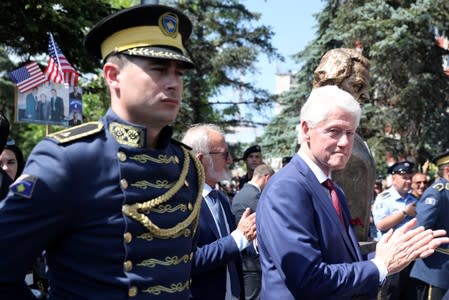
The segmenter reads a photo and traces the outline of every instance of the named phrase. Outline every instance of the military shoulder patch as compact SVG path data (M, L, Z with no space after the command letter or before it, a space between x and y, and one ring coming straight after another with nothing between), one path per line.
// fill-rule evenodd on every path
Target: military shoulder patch
M50 134L46 137L53 139L59 144L70 142L85 137L90 136L101 131L104 127L101 122L89 122L83 124L66 129Z
M444 185L441 183L437 183L433 185L432 184L432 188L433 188L438 191L442 191L444 189Z
M385 198L390 197L391 194L389 193L391 192L385 191L380 194L378 195L382 198Z
M24 174L17 178L16 181L10 186L10 190L15 194L22 197L29 199L32 197L33 190L38 178L35 176L30 175L26 174Z
M432 206L436 205L437 199L432 197L428 197L424 199L424 204L428 205L432 205Z

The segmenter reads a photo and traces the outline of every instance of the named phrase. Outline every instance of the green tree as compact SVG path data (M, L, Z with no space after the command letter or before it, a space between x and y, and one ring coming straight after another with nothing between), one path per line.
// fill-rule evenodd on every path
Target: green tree
M14 121L14 86L6 74L31 60L38 62L43 70L46 65L46 57L42 56L48 52L48 32L52 32L57 42L67 58L74 67L83 74L93 72L100 63L89 56L82 46L83 40L87 30L100 19L111 13L114 9L106 1L77 0L79 1L61 0L37 1L16 1L6 0L0 2L0 9L3 13L0 28L0 108L10 120ZM24 150L25 155L28 155L34 145L46 134L45 129L42 125L12 123L11 135ZM81 81L86 80L82 77Z
M173 5L190 16L194 25L192 37L187 49L197 66L185 79L185 91L183 104L175 125L176 131L181 134L189 124L200 122L215 122L226 126L239 123L240 106L235 99L220 99L218 103L212 103L209 99L219 95L223 88L238 89L244 96L243 102L255 109L260 109L269 104L274 98L265 90L256 88L249 83L241 80L241 74L254 71L254 64L260 51L272 58L280 58L270 42L273 33L269 27L254 24L261 16L250 12L237 1L196 1L160 1L161 4ZM4 68L9 71L29 60L47 52L47 32L51 31L69 61L83 74L91 74L81 79L83 90L83 121L97 120L110 105L102 78L93 74L100 74L99 62L87 54L81 45L85 34L92 25L115 9L138 4L141 1L129 0L101 1L81 1L52 0L45 3L7 0L0 4L1 11L14 11L19 13L8 15L1 28L0 50L17 57L19 61ZM46 134L39 125L14 124L12 133L24 147L27 155L34 144ZM7 112L7 116L12 120L13 112L13 86L4 73L0 85L0 97L3 103L11 103L0 108ZM38 60L43 68L46 62ZM245 122L251 124L251 120Z
M259 53L263 53L270 58L281 58L271 44L273 33L269 27L255 24L260 19L260 14L253 13L247 10L245 6L234 0L184 0L180 1L168 1L168 4L173 4L188 15L194 24L191 39L187 45L187 49L196 66L195 70L188 75L185 81L184 103L175 125L177 132L182 132L188 124L203 122L211 122L222 124L224 128L230 125L242 124L238 117L241 112L241 108L238 103L247 105L253 109L257 110L271 104L274 98L266 90L257 88L250 83L241 80L241 75L255 71L255 63ZM242 95L242 99L230 99L220 94L225 88L240 91ZM211 98L220 96L218 101L212 102ZM253 120L247 120L246 125Z
M436 45L432 27L443 29L449 28L449 3L445 1L429 1L425 0L409 1L396 1L375 0L371 1L327 1L326 8L317 16L319 23L318 38L296 57L306 63L297 75L299 82L297 89L289 93L297 97L294 105L285 106L285 111L290 111L293 117L287 114L287 118L291 118L291 125L296 123L305 95L310 91L313 71L322 55L328 50L335 47L343 47L352 48L356 40L362 41L364 47L363 53L371 62L371 98L364 106L360 133L368 141L380 169L385 168L384 157L386 151L391 151L397 158L410 157L421 163L426 159L449 147L449 138L447 134L449 94L449 82L442 69L442 56L446 52ZM386 136L383 129L388 123L393 127L392 137ZM277 123L273 122L270 127L281 127ZM269 141L269 137L265 136L263 141ZM285 133L286 141L291 138Z

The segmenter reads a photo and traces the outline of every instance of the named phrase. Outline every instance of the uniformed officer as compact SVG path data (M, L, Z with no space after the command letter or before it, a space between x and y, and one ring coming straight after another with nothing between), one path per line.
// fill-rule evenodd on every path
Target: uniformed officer
M259 145L254 145L247 148L244 152L244 154L242 159L245 163L246 165L247 173L243 176L240 178L239 185L239 189L241 189L242 188L244 184L251 180L254 172L254 169L259 165L263 163L261 148Z
M449 151L437 156L433 162L437 165L440 178L430 187L425 192L418 202L416 207L418 224L427 228L441 228L449 231ZM423 299L438 300L443 299L443 295L449 290L449 248L447 247L438 249L437 252L427 258L416 261L411 272L411 276L419 280L418 289L418 299Z
M408 196L411 185L411 181L413 174L413 163L406 160L397 162L388 169L388 173L392 175L392 186L377 196L374 203L372 212L375 225L380 232L384 233L391 229L396 229L412 219L416 214L415 210L416 200ZM414 286L414 282L408 279L411 268L411 264L400 272L387 277L386 283L381 290L381 294L384 299L392 300L397 299L410 299L408 295L413 292Z
M143 5L119 11L101 21L87 34L85 48L104 60L103 74L111 96L111 108L99 122L91 122L52 134L39 143L33 150L22 175L12 186L8 195L0 205L0 299L25 299L30 296L23 284L24 275L39 253L46 249L50 287L49 299L189 299L190 273L203 186L204 175L199 162L184 145L171 139L172 130L168 125L176 118L182 99L183 85L182 74L194 65L183 47L191 32L191 23L185 15L175 9L158 5Z
M414 164L408 161L399 161L394 164L388 169L388 173L392 175L392 186L381 193L376 197L373 208L373 215L376 226L381 232L385 232L392 228L398 228L410 220L416 215L415 210L415 201L407 196L411 186L411 179L413 175L413 170Z

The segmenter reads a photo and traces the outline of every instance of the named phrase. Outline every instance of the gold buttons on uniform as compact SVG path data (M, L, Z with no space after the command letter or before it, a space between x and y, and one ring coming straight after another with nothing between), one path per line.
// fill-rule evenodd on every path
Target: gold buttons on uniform
M124 232L124 240L126 244L127 244L131 243L132 239L132 234L130 232L126 232L125 234Z
M188 210L191 211L193 210L192 202L191 204L189 201L188 206Z
M135 297L137 295L138 291L137 287L133 286L131 287L130 288L128 292L128 296L131 297Z
M132 270L133 266L133 265L132 261L128 260L124 262L124 271L126 272L130 272Z
M175 160L176 164L179 164L179 159L176 155L175 157Z
M186 181L185 179L184 184L187 188L188 186L189 188L189 184L187 180Z
M121 179L120 182L120 184L123 189L127 189L128 185L128 183L126 179Z
M124 162L127 158L126 154L124 152L120 151L117 153L117 155L118 159L122 162Z

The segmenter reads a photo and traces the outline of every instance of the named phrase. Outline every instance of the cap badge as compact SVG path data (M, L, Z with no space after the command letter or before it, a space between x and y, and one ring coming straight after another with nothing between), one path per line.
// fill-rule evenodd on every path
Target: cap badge
M164 35L174 38L176 38L176 37L178 33L178 25L179 23L178 16L170 12L169 12L160 16L159 21L159 27Z

